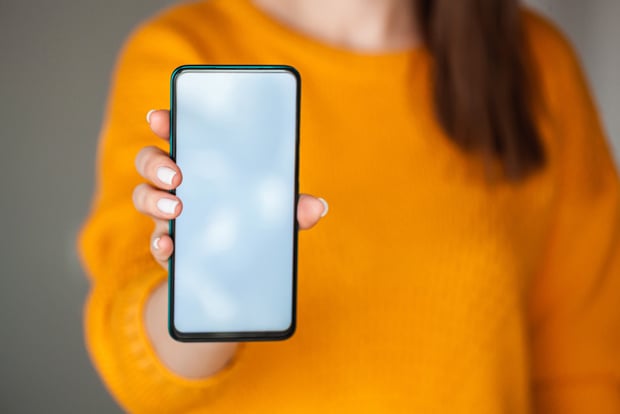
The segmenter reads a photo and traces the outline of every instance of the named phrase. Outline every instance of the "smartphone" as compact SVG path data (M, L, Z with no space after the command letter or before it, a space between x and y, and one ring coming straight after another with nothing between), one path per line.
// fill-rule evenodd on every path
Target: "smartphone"
M295 332L296 314L297 220L300 98L300 74L291 66L186 65L175 69L171 76L170 155L182 171L183 181L174 193L183 201L183 211L170 225L170 234L175 246L169 263L169 333L178 341L241 341L286 339Z

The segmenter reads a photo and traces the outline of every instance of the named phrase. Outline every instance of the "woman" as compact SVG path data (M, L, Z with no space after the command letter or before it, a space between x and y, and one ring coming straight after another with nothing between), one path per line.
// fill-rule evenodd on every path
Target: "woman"
M94 210L81 235L81 252L93 282L86 319L88 345L95 364L119 403L131 412L238 412L541 413L620 413L620 328L619 205L618 181L586 83L569 45L551 25L509 0L387 0L380 2L349 0L211 0L172 8L140 27L126 44L117 66L100 149L98 190ZM168 131L168 112L161 110L147 112L151 132L143 119L149 108L167 108L169 75L176 66L190 63L285 63L299 68L303 79L300 186L303 192L320 195L329 201L330 211L318 229L300 234L298 329L292 340L275 343L223 344L183 344L172 341L166 331L166 261L173 249L166 222L180 213L182 202L165 191L181 184L183 174L165 154ZM300 227L311 228L328 209L320 200L306 194L298 202ZM156 202L164 197L178 202L172 215L158 210Z

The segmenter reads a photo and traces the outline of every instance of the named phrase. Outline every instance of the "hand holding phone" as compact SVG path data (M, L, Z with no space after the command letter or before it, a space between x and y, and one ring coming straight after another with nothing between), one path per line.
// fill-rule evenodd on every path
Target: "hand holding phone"
M163 268L168 269L168 260L174 248L173 242L169 234L169 219L177 217L182 210L182 200L168 191L177 188L184 180L179 168L166 152L154 146L148 146L139 151L135 161L137 171L148 183L140 184L135 188L133 202L138 211L154 219L155 228L150 238L151 253L156 261ZM149 306L145 308L146 328L158 355L167 366L180 375L191 377L202 377L210 375L225 365L231 352L223 352L215 343L199 347L188 348L170 338L165 322L167 315L166 304L167 286L162 286L154 291L155 295L148 302ZM327 206L324 200L307 194L300 194L296 210L299 230L311 229L327 212ZM168 141L170 133L170 114L168 110L150 110L146 117L152 132L161 139ZM160 199L166 199L180 202L172 215L162 212L157 206ZM198 367L190 361L204 361L203 366ZM235 347L229 348L234 352ZM216 348L205 347L211 345ZM183 359L178 357L184 355ZM205 363L211 361L210 365Z

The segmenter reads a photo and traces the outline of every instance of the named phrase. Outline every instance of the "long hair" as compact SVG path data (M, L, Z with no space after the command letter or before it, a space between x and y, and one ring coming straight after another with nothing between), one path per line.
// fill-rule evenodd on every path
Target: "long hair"
M423 40L433 59L432 75L435 110L438 121L450 138L464 150L481 154L488 159L499 161L504 176L512 180L522 179L545 164L545 154L540 134L535 124L534 113L534 87L525 35L521 22L522 16L518 0L417 0L417 17Z

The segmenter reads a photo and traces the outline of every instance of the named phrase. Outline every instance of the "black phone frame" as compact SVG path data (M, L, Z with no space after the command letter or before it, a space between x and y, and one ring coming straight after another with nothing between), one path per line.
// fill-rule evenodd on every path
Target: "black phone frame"
M287 71L296 78L295 158L293 216L293 229L292 292L292 308L291 323L289 327L282 331L223 332L184 332L177 330L174 324L174 263L175 257L174 250L168 261L168 330L171 337L179 342L235 342L258 341L275 341L288 339L295 333L297 321L297 261L298 241L297 202L299 198L299 163L301 84L301 77L297 69L289 65L205 65L197 64L179 66L172 72L170 82L170 130L169 134L170 150L169 154L172 160L176 162L176 78L185 71ZM171 239L175 241L175 220L169 220L169 232ZM170 190L170 194L176 194L176 190Z

